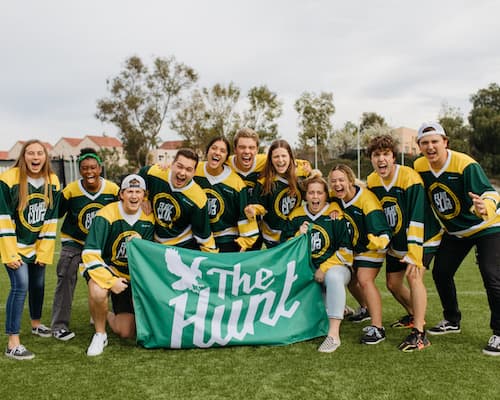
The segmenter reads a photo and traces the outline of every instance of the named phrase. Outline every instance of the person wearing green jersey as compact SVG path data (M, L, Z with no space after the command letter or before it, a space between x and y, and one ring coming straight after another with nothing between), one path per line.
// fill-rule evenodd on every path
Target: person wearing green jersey
M427 332L432 335L440 335L461 332L461 314L458 303L454 276L465 257L474 246L476 247L477 261L486 292L491 313L490 324L493 333L483 351L487 355L500 356L500 213L499 209L500 197L489 181L479 163L469 156L449 149L447 136L442 126L436 122L427 122L422 124L418 131L417 142L423 156L415 161L414 168L421 176L432 207L444 228L444 233L434 261L433 278L442 304L444 319Z

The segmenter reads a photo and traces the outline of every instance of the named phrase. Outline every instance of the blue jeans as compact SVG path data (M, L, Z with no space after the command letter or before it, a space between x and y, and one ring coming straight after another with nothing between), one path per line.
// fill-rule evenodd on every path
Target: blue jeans
M35 264L30 264L22 263L18 269L12 269L6 266L7 273L8 273L11 285L11 289L6 304L6 334L11 335L18 335L20 331L21 322L24 305L27 293L29 292L29 304L30 316L32 320L39 320L41 317L44 297L45 277L45 268Z

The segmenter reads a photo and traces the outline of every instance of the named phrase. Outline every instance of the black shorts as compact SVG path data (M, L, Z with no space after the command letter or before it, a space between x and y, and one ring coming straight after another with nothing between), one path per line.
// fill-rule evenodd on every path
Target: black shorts
M111 299L113 311L116 314L125 313L129 313L134 314L134 310L131 290L130 281L129 286L122 292L118 294L111 292Z
M404 262L400 262L400 259L388 254L386 256L386 273L393 273L406 271L407 266L408 264ZM426 269L429 269L429 265L433 258L434 254L425 254L423 258L423 264Z

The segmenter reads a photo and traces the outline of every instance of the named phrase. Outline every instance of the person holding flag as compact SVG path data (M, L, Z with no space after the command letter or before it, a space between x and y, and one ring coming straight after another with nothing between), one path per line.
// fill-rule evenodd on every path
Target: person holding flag
M330 353L335 351L341 345L340 334L340 326L344 316L344 310L346 302L346 285L350 282L353 259L352 244L344 215L337 203L328 203L328 185L321 175L313 174L304 180L302 185L305 193L306 204L294 209L288 217L288 221L281 235L282 241L298 234L306 234L310 228L311 234L312 263L316 269L314 277L317 282L324 285L326 289L325 297L327 313L329 320L329 327L327 336L318 348L319 352ZM331 218L332 213L336 213L336 219Z
M127 241L135 237L152 241L154 232L154 218L152 214L147 215L141 207L145 196L146 186L143 178L135 174L125 176L120 187L120 201L114 202L103 207L95 216L86 239L82 255L83 264L81 268L81 273L88 281L89 305L90 313L94 322L95 332L87 352L87 356L97 356L101 354L108 343L106 328L106 320L115 334L125 338L133 338L135 334L135 321L126 248ZM111 297L113 312L108 312L108 296Z

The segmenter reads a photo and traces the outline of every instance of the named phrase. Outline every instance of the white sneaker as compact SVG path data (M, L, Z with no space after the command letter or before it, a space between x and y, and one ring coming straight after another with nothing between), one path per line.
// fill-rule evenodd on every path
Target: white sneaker
M105 333L95 333L92 339L90 346L88 347L87 354L89 356L96 356L102 354L104 350L104 348L108 343L107 338L107 334Z

